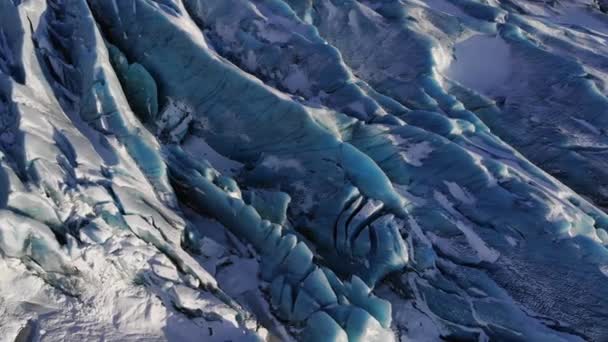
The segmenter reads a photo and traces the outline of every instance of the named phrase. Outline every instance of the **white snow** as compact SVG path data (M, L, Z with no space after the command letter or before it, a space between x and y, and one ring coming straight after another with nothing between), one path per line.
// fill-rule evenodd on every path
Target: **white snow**
M201 253L205 256L210 258L214 258L218 259L224 255L226 248L212 239L208 237L204 237L201 241Z
M244 331L235 325L235 312L224 304L197 289L185 285L174 265L154 248L133 237L124 236L112 238L103 244L90 246L81 251L72 262L82 273L82 292L80 298L69 297L52 287L26 269L22 263L15 259L0 259L0 341L12 341L30 318L37 321L42 341L58 342L103 340L112 341L209 341L222 341L244 337ZM190 319L172 309L171 301L184 302L200 297L209 299L192 304L210 314L229 319L209 322L202 318Z
M419 1L419 2L427 7L432 9L436 11L446 13L455 16L466 16L466 14L459 8L450 2L446 0L423 0Z
M572 120L576 121L578 123L589 131L593 134L597 135L601 135L601 131L596 127L587 121L583 119L572 117Z
M297 159L291 158L281 158L277 156L273 155L269 155L263 158L261 165L273 170L277 170L289 168L295 170L293 171L304 173L306 169L302 165Z
M506 241L513 247L517 246L517 240L514 238L510 236L506 235L504 236Z
M423 160L427 158L433 152L433 148L432 148L430 143L426 141L404 147L403 148L401 154L405 161L414 166L419 167L423 165Z
M10 181L7 208L15 210L36 209L36 223L16 225L0 216L0 242L5 244L0 260L0 341L13 341L26 325L35 322L40 339L46 341L239 341L255 336L268 340L288 340L283 324L275 319L260 288L268 285L259 281L260 260L251 246L246 246L216 221L162 204L157 198L163 197L146 178L117 137L96 132L75 113L66 113L56 101L39 67L30 32L25 32L22 61L27 71L25 85L15 84L11 99L21 112L19 128L24 133L26 162L49 187L38 189L32 182L21 184L15 173L6 166L0 151L0 169L6 168ZM432 50L437 73L441 73L477 91L492 94L508 81L512 71L510 47L501 37L477 34L455 45L455 60L450 57L448 38ZM472 205L478 201L464 186L455 182L444 181L448 194L435 192L434 200L455 220L457 238L466 241L482 261L495 262L501 255L482 239L482 230L473 225L454 208L461 203ZM439 341L442 337L436 324L421 308L425 304L401 298L382 284L376 291L393 304L393 328L399 331L402 341ZM89 48L101 55L94 67L108 73L111 91L131 128L150 140L153 148L161 147L130 111L110 66L101 35L95 31L97 43ZM542 19L561 25L578 25L607 34L608 23L580 1L558 5L560 14ZM201 138L190 135L181 143L184 150L196 159L205 159L224 175L235 176L244 165L220 154ZM280 18L264 17L253 4L249 4L264 21L255 21L262 37L271 42L288 43L294 35L289 30L299 28L280 25ZM86 224L63 246L53 242L38 252L31 241L56 239L47 226L61 226L73 216ZM405 162L419 168L434 150L429 142L412 142L395 138ZM489 186L498 185L494 175L483 164L483 158L494 159L511 166L506 172L524 175L517 158L486 149L486 153L468 152L490 180ZM550 203L547 220L581 222L580 213L574 214L564 195L554 200L541 199L537 202ZM315 80L296 64L281 76L290 92L308 92ZM385 25L389 22L364 2L355 2L362 15L353 10L348 17L353 31L360 30L366 22ZM220 289L256 315L259 321L247 320L243 328L237 320L237 310L214 294L201 288L201 282ZM305 172L301 160L266 154L261 165L274 170ZM185 224L202 232L200 255L190 256L180 244ZM21 20L37 28L45 6L45 1L26 1L20 8ZM66 156L65 147L51 138L55 127L74 147L74 170L63 170L58 160ZM449 0L410 0L420 5L460 17L467 15ZM179 139L187 132L191 116L170 109L165 115L176 120L166 122ZM308 210L316 204L315 194L302 181L290 184L299 192L297 210ZM344 130L325 109L309 110L315 119L338 137ZM202 46L206 47L205 38L193 21L168 17ZM410 242L414 237L433 248L428 229L409 216ZM391 340L393 335L374 321L367 328L364 340ZM229 19L226 25L218 25L216 32L228 42L236 42L237 26ZM381 208L382 202L369 201L351 221L355 223L371 216ZM109 215L123 213L127 228L112 227L98 216L101 211ZM397 190L416 205L428 204L434 198L420 198L408 193L406 187L396 186ZM600 135L601 131L587 120L571 117L577 124L593 134ZM454 119L453 134L461 134L476 127ZM250 71L257 69L258 56L249 50L245 63ZM14 143L18 137L8 130L0 135L2 143ZM354 111L364 114L366 102L354 101L347 106ZM46 253L45 260L27 263L33 252ZM520 240L508 235L502 235L509 245L516 248ZM77 288L80 297L73 297L59 285ZM267 90L279 98L291 99L286 95L264 84ZM598 228L599 241L607 243L608 233ZM70 190L64 182L71 176L78 186ZM280 337L269 337L268 326L278 330ZM599 271L608 277L608 265L599 264ZM252 75L239 71L241 76L261 82ZM573 237L581 232L572 225L569 231ZM51 48L48 41L40 40L41 48ZM481 289L469 288L478 294L486 295ZM422 22L417 29L431 29ZM49 198L54 190L59 200ZM104 118L98 125L108 128ZM74 273L64 277L65 268ZM187 12L178 0L180 11ZM535 184L535 179L520 177Z
M461 231L465 236L469 245L476 250L478 256L481 260L493 263L499 258L500 254L499 252L487 246L487 245L479 235L473 231L473 229L466 224L459 221L455 224Z
M304 94L310 89L309 81L307 76L302 70L302 69L297 66L293 65L290 69L290 73L285 77L284 82L286 86L291 93L300 92Z
M608 276L608 265L602 265L604 266L600 266L600 268L599 268L602 274L604 274L607 278Z
M217 277L228 294L235 298L248 291L255 290L258 288L259 279L258 278L258 271L259 265L256 259L250 258L236 258L232 257L229 265L221 268L218 272Z
M483 239L466 223L456 219L455 223L458 229L462 232L466 239L469 246L476 251L476 253L480 260L492 263L496 261L500 257L500 253L487 245ZM458 216L457 212L454 208L453 203L442 193L438 191L434 191L434 198L444 209L456 216Z
M242 164L240 163L225 157L217 152L201 138L193 135L189 135L182 143L182 147L185 151L199 159L205 159L219 172L228 176L234 176L242 168Z
M450 78L457 81L463 85L482 93L487 93L497 89L508 80L511 73L510 49L507 43L499 36L475 35L455 45L455 56L454 60L446 70L445 75Z
M410 299L406 299L401 297L391 290L386 286L381 286L377 291L379 296L391 302L393 309L393 329L399 332L400 342L437 342L442 341L440 330L430 317L424 312Z
M582 5L575 5L567 4L564 8L560 9L561 15L554 17L548 17L548 19L556 23L570 25L574 25L600 32L604 34L608 34L608 20L601 20L597 17L605 15L598 12L596 13L592 13L590 7Z
M471 204L475 203L475 198L465 189L464 189L454 182L444 181L444 185L445 183L451 195L455 198L462 202L467 204Z

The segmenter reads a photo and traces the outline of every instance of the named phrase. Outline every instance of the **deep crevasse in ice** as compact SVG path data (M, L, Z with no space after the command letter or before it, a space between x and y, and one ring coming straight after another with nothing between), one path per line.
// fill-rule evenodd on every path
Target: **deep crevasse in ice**
M605 141L608 19L603 1L548 4L526 1L436 0L432 1L244 0L0 0L0 295L0 335L13 339L200 340L282 339L343 341L460 339L471 340L599 341L608 336L608 227Z

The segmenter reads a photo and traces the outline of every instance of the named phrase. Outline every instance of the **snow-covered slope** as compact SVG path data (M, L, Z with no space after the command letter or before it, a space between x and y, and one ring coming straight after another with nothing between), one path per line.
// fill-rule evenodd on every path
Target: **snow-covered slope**
M278 340L329 341L602 341L608 338L608 5L605 1L447 0L0 0L0 339L8 341L274 341Z

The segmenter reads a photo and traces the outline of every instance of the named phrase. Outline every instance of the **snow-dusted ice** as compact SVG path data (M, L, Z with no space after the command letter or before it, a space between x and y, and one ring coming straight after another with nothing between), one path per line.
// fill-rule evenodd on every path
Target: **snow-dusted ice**
M608 333L608 2L604 0L543 1L511 0L0 0L0 341L605 341Z
M445 73L450 78L473 90L487 94L492 94L497 92L508 80L514 66L510 64L511 57L508 44L500 37L477 34L455 45L454 61L450 65Z

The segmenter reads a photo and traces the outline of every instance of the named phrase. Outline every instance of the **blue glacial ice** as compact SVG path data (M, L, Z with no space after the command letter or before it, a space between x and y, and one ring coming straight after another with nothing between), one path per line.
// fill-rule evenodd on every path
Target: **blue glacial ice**
M85 339L220 340L387 341L393 340L534 341L601 341L608 337L608 199L606 137L608 106L608 10L604 1L540 2L519 0L45 0L0 0L0 298L0 334L14 340L32 333L51 341ZM66 338L69 320L79 333ZM14 296L11 282L28 289Z

